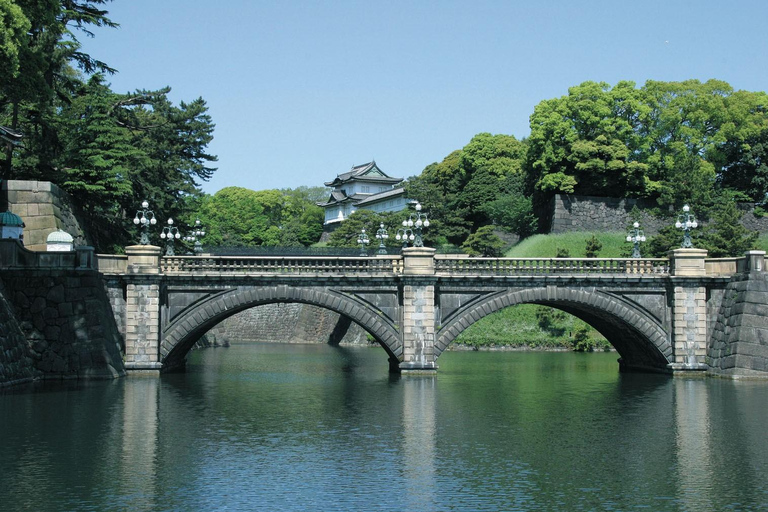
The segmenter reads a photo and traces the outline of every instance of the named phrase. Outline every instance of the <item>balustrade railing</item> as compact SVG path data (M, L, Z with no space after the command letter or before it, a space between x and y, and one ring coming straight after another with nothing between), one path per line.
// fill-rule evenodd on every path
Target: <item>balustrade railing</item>
M579 274L605 274L664 275L669 273L669 260L664 258L622 258L618 259L600 258L456 258L444 257L435 260L435 269L437 274L486 275L554 275Z
M241 273L322 274L344 273L349 274L361 273L370 274L381 273L398 274L402 273L402 258L398 256L384 257L302 257L275 256L269 257L252 256L248 257L225 256L175 256L161 258L161 272L169 274L178 273Z
M320 256L316 257L268 256L210 256L174 256L161 258L160 272L164 274L232 273L255 274L403 274L404 261L401 255L366 257ZM670 271L670 260L665 258L474 258L439 255L434 261L436 275L518 276L607 274L620 275L668 275ZM747 260L743 258L706 259L706 276L728 276L747 270ZM98 254L98 269L105 274L126 272L126 256L104 255ZM41 260L46 257L42 252ZM2 261L7 267L8 261Z

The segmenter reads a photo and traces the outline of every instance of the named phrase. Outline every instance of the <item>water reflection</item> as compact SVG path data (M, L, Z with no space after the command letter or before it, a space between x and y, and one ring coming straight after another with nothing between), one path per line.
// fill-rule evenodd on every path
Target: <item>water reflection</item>
M154 377L132 376L129 384L125 386L122 398L122 422L121 437L122 451L120 455L120 475L121 495L133 497L130 501L131 509L137 511L148 511L157 510L159 504L156 493L158 485L158 437L159 421L158 417L160 380Z
M403 440L403 477L407 483L405 489L407 502L412 503L415 510L431 510L435 499L435 484L436 480L435 462L436 458L435 447L436 426L435 421L435 392L436 376L415 376L403 379L401 383L403 396L402 428Z
M677 461L676 467L678 487L677 494L679 501L693 510L706 510L713 501L712 486L715 480L710 461L711 447L709 418L710 414L706 385L699 379L678 379L675 383L675 392L674 403L676 430L675 434Z
M512 510L755 510L768 508L768 455L764 426L768 421L768 383L676 379L658 375L618 374L614 356L598 354L443 353L439 376L428 378L400 378L389 375L382 350L315 346L248 345L193 353L187 372L154 379L130 378L110 383L47 385L0 392L0 488L4 510L144 510L383 510L462 510L485 511Z

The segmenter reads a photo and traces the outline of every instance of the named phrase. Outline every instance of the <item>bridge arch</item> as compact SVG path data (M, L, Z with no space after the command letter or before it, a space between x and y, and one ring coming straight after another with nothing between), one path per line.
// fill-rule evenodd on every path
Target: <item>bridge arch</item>
M582 319L603 334L621 356L620 363L624 369L666 370L668 364L674 362L673 349L668 332L656 318L634 303L600 291L565 287L536 287L498 292L457 310L439 330L436 339L436 356L440 355L460 333L481 318L504 308L520 304L536 304L554 307Z
M274 303L304 303L327 309L350 318L373 336L389 355L391 365L397 366L399 357L402 353L402 342L395 325L367 303L341 292L320 288L296 287L292 286L260 287L253 286L228 289L189 306L173 318L163 331L160 343L160 360L165 370L183 367L187 354L202 335L223 320L246 309L257 306Z

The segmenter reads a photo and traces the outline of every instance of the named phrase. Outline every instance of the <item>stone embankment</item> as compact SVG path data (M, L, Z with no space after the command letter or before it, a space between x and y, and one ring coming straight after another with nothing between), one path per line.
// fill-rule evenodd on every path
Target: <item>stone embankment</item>
M14 240L0 240L0 260L5 265L0 271L0 344L4 350L0 354L0 386L41 379L114 378L125 374L121 351L122 339L119 333L105 293L101 276L95 269L86 267L75 268L75 253L35 253L25 250ZM22 261L29 266L18 265Z
M755 377L764 378L768 369L768 275L763 272L752 272L733 277L726 287L714 327L706 361L711 373L722 376Z
M598 232L605 231L623 231L637 219L647 236L655 235L663 228L670 224L670 218L675 218L675 212L669 210L670 217L656 217L658 206L655 201L629 198L615 198L556 194L552 200L549 209L543 214L547 220L542 227L553 233L562 233L574 231ZM768 218L755 215L755 203L738 203L743 215L741 222L745 228L762 233L768 232ZM638 218L633 218L633 208Z
M6 298L6 292L0 280L0 387L30 381L40 373L36 371L29 346L18 322L13 307Z
M281 303L259 306L243 311L228 318L207 333L206 338L199 346L225 346L234 342L265 342L338 344L347 345L353 344L358 345L369 343L367 333L358 325L348 319L328 310L307 304L291 303Z

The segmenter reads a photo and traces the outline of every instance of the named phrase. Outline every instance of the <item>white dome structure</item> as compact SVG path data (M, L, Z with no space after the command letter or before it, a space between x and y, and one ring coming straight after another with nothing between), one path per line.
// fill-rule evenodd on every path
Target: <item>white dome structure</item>
M49 234L46 240L47 248L47 252L69 252L73 251L74 238L66 232L60 229L57 230Z

